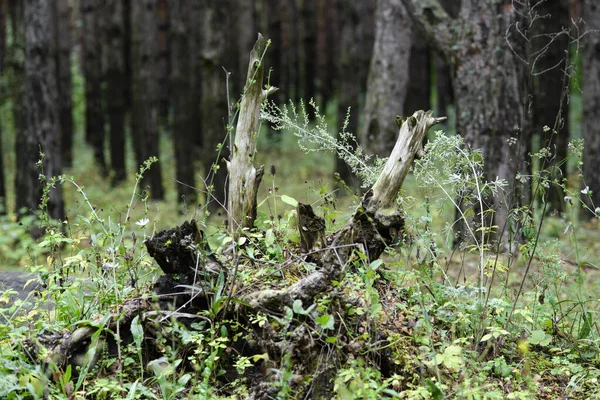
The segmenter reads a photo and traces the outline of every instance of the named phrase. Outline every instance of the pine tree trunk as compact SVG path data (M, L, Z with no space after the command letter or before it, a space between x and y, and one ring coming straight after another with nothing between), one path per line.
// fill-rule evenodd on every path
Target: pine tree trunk
M23 2L16 0L8 0L8 9L10 20L10 31L13 33L8 38L7 49L7 70L10 70L12 77L8 84L11 97L11 101L15 139L15 155L23 155L26 148L26 140L24 126L24 103L25 81L25 69L24 65L25 53L25 38L23 18L24 18ZM25 179L27 170L21 170L18 163L20 159L16 156L17 162L15 170L14 184L15 192L17 191L18 181ZM28 213L27 208L21 209L15 204L15 214L22 215ZM25 161L21 159L21 162L25 163Z
M159 137L158 124L159 102L159 89L157 67L158 54L157 29L157 0L145 0L132 2L133 60L134 81L133 92L132 117L134 144L137 164L141 165L150 157L159 157ZM164 192L162 181L161 164L159 162L152 165L151 169L144 174L144 186L150 187L150 196L154 199L164 199Z
M7 37L6 39L7 32L6 25L8 13L8 0L0 0L0 75L4 73L5 67L6 53L6 49Z
M202 50L204 34L204 28L202 23L193 23L190 28L191 30L191 39L192 79L189 86L193 89L192 94L191 101L194 106L194 111L192 115L192 123L194 132L192 145L193 157L199 165L202 165L204 134L202 128L202 111L201 107L202 87L202 71L203 59ZM191 6L191 21L202 21L204 17L204 5L200 2L192 2Z
M442 115L447 115L449 106L454 106L454 94L451 75L450 63L446 61L442 55L436 53L435 60L436 88L437 90L438 114ZM447 11L451 18L456 18L460 11L460 0L440 0L442 7Z
M126 106L126 82L125 33L123 0L107 0L106 5L107 40L106 45L106 88L107 110L110 132L110 153L112 177L111 182L113 186L125 180L126 176L125 153L125 128Z
M411 115L418 110L428 111L431 107L430 99L431 91L431 66L430 49L419 28L411 23L412 29L411 46L409 60L409 80L406 97L403 108L403 115L407 116Z
M201 110L202 114L203 150L202 162L204 169L204 173L208 178L207 185L212 186L208 200L212 211L222 210L226 203L226 182L227 172L221 160L229 158L229 142L226 138L226 128L228 121L228 106L227 101L226 78L223 68L226 57L227 44L223 35L220 30L227 18L229 2L224 0L208 2L204 11L203 32L204 36L202 52L202 89Z
M100 0L82 0L80 6L83 29L82 30L82 70L85 81L85 123L86 141L92 146L96 163L104 171L106 167L104 148L105 133L104 128L104 112L102 104L102 39L101 32L102 22L101 15L104 2Z
M25 92L24 113L25 129L23 146L17 154L16 204L18 209L25 208L30 212L37 211L44 185L53 177L60 175L61 167L60 125L56 76L53 16L51 3L44 0L25 0L24 5L25 43ZM65 218L61 186L57 185L49 193L48 212L51 218L61 219ZM42 165L43 171L38 165L41 150L44 154ZM45 175L45 180L40 180L40 174Z
M384 156L388 155L396 140L397 131L395 117L402 113L408 87L409 73L407 60L410 54L411 40L411 32L409 17L401 0L378 0L376 15L376 30L374 48L368 78L365 111L365 123L362 129L361 142L368 151Z
M336 45L337 39L336 33L337 29L336 6L336 0L316 0L317 14L317 57L318 93L320 96L320 102L324 107L331 100L335 87L334 82L336 73L337 57L336 53L337 49Z
M170 90L170 101L172 108L172 126L175 155L175 160L178 200L182 204L189 204L194 208L197 198L195 189L193 152L189 150L193 147L193 137L195 132L193 124L194 106L192 101L193 89L192 81L193 61L192 55L191 8L188 0L169 0L170 34L171 77Z
M373 14L369 12L369 2L364 0L342 0L339 7L340 17L340 54L338 63L339 69L338 73L339 85L337 122L339 127L343 124L350 106L350 116L346 130L358 137L359 133L359 122L366 84L370 57L372 50L372 42L368 43L368 31L373 23ZM351 187L357 188L360 183L343 160L336 158L336 171L342 180Z
M316 24L316 19L315 8L313 4L313 0L300 0L300 23L299 25L301 46L299 66L301 78L301 86L299 90L299 96L304 99L310 99L316 95L315 82L317 78L317 64L315 61L315 55L317 51Z
M6 36L7 32L6 27L8 8L7 0L0 0L0 78L4 75L5 71L6 49ZM2 138L3 137L2 130L2 121L0 121L0 215L6 214L6 199L5 174L3 157Z
M71 12L68 0L56 0L55 5L55 17L57 52L56 60L57 76L59 96L59 114L60 118L63 165L65 167L70 167L72 163L73 129L72 102L71 50L72 45L71 22Z
M169 11L168 0L157 0L157 18L158 30L157 34L158 48L158 53L157 68L159 92L159 125L165 127L168 125L169 111L169 91L170 61L169 32L170 28L169 23Z
M457 130L470 146L481 151L485 162L485 176L488 181L494 181L498 178L506 180L508 185L504 192L493 198L486 197L484 208L496 210L492 216L488 215L488 225L495 225L499 227L495 236L499 240L502 229L505 237L510 233L506 225L510 210L526 202L528 190L522 190L521 184L516 182L516 174L522 171L530 141L530 130L525 104L528 92L526 64L520 60L528 60L528 52L524 38L515 32L515 24L520 21L523 10L517 10L503 0L463 0L459 18L453 20L437 1L404 0L414 20L422 26L429 39L453 64L453 78L456 106ZM461 229L461 235L465 234L466 229ZM475 214L481 211L475 206Z
M583 172L585 185L589 187L591 194L582 196L587 206L593 210L600 206L600 173L598 169L598 160L600 160L600 115L598 111L600 107L600 36L596 33L589 33L585 37L582 59L583 65L583 108L584 118L583 125L585 145L583 159ZM585 0L583 7L583 17L586 23L585 30L600 30L600 4L594 1ZM588 219L595 215L587 210L583 210L582 214Z
M234 78L235 84L234 88L243 88L245 81L245 77L244 72L247 67L249 54L254 44L254 38L258 31L257 22L257 18L254 0L239 0L237 6L237 47L237 68L239 75ZM239 96L240 90L233 92Z
M531 72L534 77L533 110L533 126L535 133L541 135L541 147L548 147L555 157L542 167L549 167L556 165L557 170L553 177L559 182L567 178L567 164L563 162L567 156L567 148L569 137L569 112L568 97L570 81L565 70L569 61L569 48L570 42L568 31L570 23L568 5L566 0L543 1L537 0L533 6L536 14L541 18L536 19L533 26L532 45L533 58L535 63ZM564 209L564 193L561 188L554 184L549 187L546 200L549 204L548 211L554 211L560 214ZM544 126L550 127L551 131L545 132Z

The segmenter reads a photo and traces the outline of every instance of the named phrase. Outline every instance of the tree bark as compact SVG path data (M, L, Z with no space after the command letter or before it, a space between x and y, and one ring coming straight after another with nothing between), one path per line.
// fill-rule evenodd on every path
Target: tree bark
M7 0L0 0L0 78L5 72L6 46L6 32L7 34L6 26L8 7ZM6 214L6 199L5 174L3 157L2 138L3 137L2 130L2 121L0 121L0 215Z
M338 22L336 17L337 13L336 0L316 0L317 11L317 57L318 93L320 96L320 102L324 107L332 99L335 88L335 84L337 59L337 26Z
M530 142L528 121L525 104L527 97L527 72L524 60L528 59L523 38L517 36L514 30L520 14L510 5L501 0L470 1L464 0L458 18L453 20L436 0L404 0L414 20L422 26L432 44L441 51L452 64L456 106L457 130L469 145L481 151L484 158L487 180L505 179L508 185L504 196L496 196L493 200L487 197L485 207L495 209L491 224L499 226L498 233L508 220L509 211L523 203L521 197L525 195L519 188L515 178L527 156L526 150ZM516 144L509 145L510 138L516 138ZM504 229L504 234L508 235L509 229Z
M585 186L589 187L591 194L582 196L587 206L593 210L600 205L600 173L598 169L598 161L600 157L600 115L598 111L600 107L600 37L597 32L586 34L584 41L584 45L582 58L583 66L583 112L584 118L583 125L585 145L583 159L583 171ZM585 30L590 31L600 29L600 4L594 1L586 0L583 5L583 17L586 23ZM583 215L587 218L591 218L595 215L587 210L583 210Z
M412 30L410 54L409 59L409 81L406 96L403 107L403 115L409 115L418 110L427 110L431 109L430 94L431 96L431 51L424 36L418 26L416 26L411 22Z
M410 54L411 36L409 17L401 0L378 0L376 15L376 32L374 48L369 71L365 111L365 123L362 130L361 143L369 151L382 156L387 154L395 142L395 116L402 112L408 86L409 74L407 60Z
M132 19L133 39L133 61L134 79L132 117L134 141L134 148L138 165L142 165L149 157L159 157L159 137L158 124L159 102L159 89L157 69L158 52L157 33L157 0L133 1ZM164 193L162 181L161 163L154 163L150 170L145 173L144 182L150 189L150 196L154 199L164 199Z
M114 187L126 179L125 150L125 128L126 106L126 80L125 35L125 25L123 0L107 0L106 5L107 40L106 45L106 87L107 109L110 132L110 153L112 177L111 182Z
M25 0L24 5L25 43L25 88L24 119L25 123L24 140L17 149L16 209L26 208L30 213L38 209L44 185L53 177L60 175L61 169L60 124L56 78L54 31L51 3L44 0ZM49 192L48 213L51 218L60 219L65 218L61 186L58 184ZM39 167L40 151L45 153L41 164L43 170ZM44 180L40 179L40 174L45 176Z
M436 54L435 61L436 86L437 90L438 113L441 115L447 115L448 107L454 105L454 94L453 90L450 65L442 56ZM441 0L440 2L442 6L452 18L456 18L460 10L461 0Z
M102 82L103 78L102 65L102 44L101 27L102 22L101 15L104 2L97 0L81 0L80 9L83 27L82 32L82 70L85 81L85 133L86 141L92 146L96 163L103 172L106 168L104 149L105 132L104 127L104 111L102 105Z
M207 201L213 211L220 210L226 205L226 168L223 168L222 160L229 157L229 144L227 140L228 108L227 97L226 78L223 67L228 68L225 64L227 47L224 36L220 30L227 16L229 1L221 0L217 1L209 1L204 9L203 28L204 37L202 51L202 89L201 110L202 114L203 150L202 164L209 188L209 197Z
M299 26L300 44L301 48L299 56L299 65L301 80L299 91L299 96L304 99L310 99L316 95L315 82L317 78L317 64L314 59L316 52L317 54L316 19L315 8L312 0L300 0L299 13L300 17ZM281 85L278 81L277 85Z
M531 72L534 78L533 103L533 127L536 133L541 136L541 147L548 147L554 156L544 167L556 167L553 178L560 183L567 178L567 165L565 161L567 156L567 148L569 137L569 114L568 97L570 81L565 69L569 61L569 27L570 21L567 0L543 1L537 0L533 6L537 17L532 28L532 59L533 63ZM550 185L546 200L549 204L547 210L561 213L564 209L564 191L556 185ZM551 131L545 132L544 126L550 127Z
M193 123L194 110L192 76L194 59L189 55L193 53L191 28L192 16L190 4L185 0L169 0L170 34L171 77L170 92L172 111L172 126L175 155L175 161L178 201L183 204L190 204L194 207L197 199L194 178L194 167L193 152L189 150L193 147L195 130Z
M6 39L10 40L7 47L7 70L10 70L12 77L8 84L11 97L12 110L15 138L15 151L17 163L16 167L15 176L14 186L16 192L18 180L26 178L26 169L21 171L19 161L26 163L18 155L23 156L27 143L24 126L24 103L25 81L25 69L24 64L25 54L24 11L23 2L15 0L9 0L8 5L8 10L10 18L10 26L12 35ZM28 208L20 209L16 204L14 212L18 215L23 215L29 212Z
M60 118L63 165L65 167L70 167L72 163L73 131L72 100L71 52L72 43L71 24L71 11L68 0L56 0L55 6L56 45L57 49L56 59L57 77L59 96L59 114Z
M159 105L159 125L167 128L169 115L169 89L170 64L169 31L169 9L168 0L157 0L157 21L158 29L157 33L158 49L157 70L159 93L158 99Z
M257 22L257 18L254 0L239 0L237 4L236 22L237 26L237 66L236 70L239 71L239 75L234 77L236 91L234 92L236 96L239 96L240 88L244 87L245 81L244 73L248 63L248 56L253 47L255 34L258 32Z
M6 24L8 13L8 0L0 0L0 75L4 73L5 68L6 52L6 42L7 44L6 35L7 33Z
M346 130L358 137L359 133L359 123L366 87L368 68L373 46L372 37L369 33L373 28L374 17L372 8L369 1L361 0L341 0L339 7L340 17L340 52L338 64L338 76L339 84L337 117L338 125L342 124L346 119L348 108L350 108L350 116ZM353 175L350 169L343 160L336 158L336 171L342 180L351 187L355 188L359 187L359 181Z
M260 62L267 46L267 40L259 34L258 38L250 54L250 61L248 67L246 90L241 103L236 132L235 140L231 154L231 160L228 164L228 168L230 180L228 190L227 204L228 216L228 227L230 232L234 233L244 228L253 228L257 210L257 193L265 169L262 165L257 169L254 164L254 157L256 153L256 140L258 133L261 106L267 96L275 90L272 86L268 90L263 89L264 64Z

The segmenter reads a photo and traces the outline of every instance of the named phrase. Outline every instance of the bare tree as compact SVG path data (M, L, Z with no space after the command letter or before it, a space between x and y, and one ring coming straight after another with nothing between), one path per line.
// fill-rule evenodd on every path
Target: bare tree
M193 147L193 137L195 133L193 122L194 109L195 105L192 101L193 89L192 81L193 65L194 60L190 55L192 51L192 42L191 28L192 16L190 4L187 0L169 0L170 34L171 77L170 90L170 101L172 108L172 125L174 146L178 201L194 206L196 201L196 194L194 178L194 171L193 152L189 150Z
M337 117L339 126L346 119L348 110L350 107L350 115L346 130L358 136L359 132L359 120L364 102L369 64L373 46L374 10L370 1L366 0L341 0L339 4L340 26L340 52L338 62L338 78L339 82L338 99L338 110ZM336 171L348 185L356 187L358 183L343 160L336 158Z
M374 153L385 156L393 146L396 140L397 129L395 119L396 115L401 114L405 99L409 81L408 59L410 52L412 31L409 16L401 0L378 0L375 19L376 27L375 42L369 72L365 110L365 123L362 130L361 142L365 148Z
M548 146L554 155L548 166L555 166L553 177L560 182L567 177L567 167L566 160L569 135L569 121L568 92L570 83L565 66L569 64L569 52L570 40L568 31L570 23L568 5L568 0L535 0L533 4L534 19L532 29L532 55L533 63L531 72L534 77L533 86L533 127L536 133L541 136L542 146ZM545 200L550 204L548 209L561 213L564 208L564 194L558 185L552 185ZM550 130L543 130L544 126L549 126Z
M169 7L168 0L157 0L157 18L158 30L157 34L158 48L157 71L157 75L159 91L158 99L159 105L159 122L161 126L167 126L169 113L169 91L170 61L169 32L170 28Z
M25 0L24 5L25 45L25 76L26 80L25 89L24 116L25 125L24 141L17 143L16 209L25 208L30 211L37 211L41 198L44 185L53 177L58 176L61 172L60 124L58 104L58 93L56 80L55 48L52 3L44 0ZM51 218L61 219L65 218L61 186L57 185L49 192L48 212ZM40 152L45 154L40 164ZM41 180L41 173L45 178Z
M106 0L106 22L107 26L106 51L106 85L107 111L110 130L110 153L112 177L112 184L115 185L125 180L126 175L125 154L125 129L126 107L126 66L127 62L125 56L125 17L123 0Z
M157 0L133 1L132 18L133 42L132 48L133 56L134 85L133 89L132 120L134 143L134 149L137 163L141 165L150 157L159 157L159 137L158 124L159 102L159 88L157 74L158 47L157 36ZM160 163L155 163L143 178L150 189L150 196L155 199L164 199L164 191L162 181L162 175Z
M203 35L201 77L202 94L200 104L202 116L203 152L202 163L211 194L209 201L212 209L215 210L226 203L226 182L227 172L221 160L228 158L229 154L226 127L228 123L228 108L226 78L223 68L230 67L224 62L227 58L227 44L220 28L227 23L230 4L229 0L207 1L203 13L202 29Z
M104 126L104 111L102 105L102 85L103 81L102 62L102 37L101 33L102 21L102 9L104 2L100 0L82 0L80 4L81 17L83 26L82 33L82 70L85 81L85 134L87 142L92 146L96 163L104 171L106 167L104 148L105 131Z
M72 165L73 127L72 104L72 91L71 58L72 38L71 29L71 11L68 0L58 0L54 3L56 34L56 44L57 48L56 59L57 78L59 95L59 111L61 131L61 137L63 161L63 166L68 167Z
M600 29L600 4L591 0L585 0L583 6L583 17L586 23L586 29L589 33L585 37L583 53L583 107L584 119L583 124L585 145L583 159L583 172L585 183L591 193L583 196L584 202L593 210L600 205L600 173L598 169L598 161L600 157L600 115L598 111L600 107L600 51L600 34L596 31ZM593 214L586 211L584 215L591 218Z

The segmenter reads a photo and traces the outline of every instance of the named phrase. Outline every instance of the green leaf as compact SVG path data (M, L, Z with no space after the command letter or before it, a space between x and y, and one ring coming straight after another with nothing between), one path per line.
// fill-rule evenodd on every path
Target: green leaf
M331 337L327 337L325 341L326 341L326 343L332 344L336 344L338 342L338 338L337 337L329 336Z
M326 330L330 330L334 328L334 319L332 315L328 314L324 314L316 319L316 323L323 329Z
M437 358L441 358L441 363L451 371L455 372L459 370L462 365L463 365L464 361L462 357L462 349L460 346L452 345L446 348L442 356Z
M281 198L281 200L285 203L294 207L297 207L298 205L298 201L295 199L291 197L286 195L282 195Z
M265 243L269 246L273 245L275 243L276 237L272 229L268 229L265 234Z
M429 379L428 378L425 382L425 386L431 395L432 400L443 400L444 398L443 392L440 390L438 386Z
M134 317L131 323L131 329L130 329L134 340L139 349L140 348L144 337L143 329L141 324L139 320L139 316L135 316L137 317Z
M532 332L528 340L529 343L534 345L547 346L551 343L552 337L552 336L547 334L542 330L536 330Z

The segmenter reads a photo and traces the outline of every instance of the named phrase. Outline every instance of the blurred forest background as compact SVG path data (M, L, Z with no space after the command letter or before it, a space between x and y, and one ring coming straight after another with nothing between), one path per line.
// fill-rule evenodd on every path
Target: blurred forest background
M280 104L314 98L332 127L341 126L351 108L347 129L369 153L388 155L397 135L395 116L431 109L450 118L445 130L463 135L469 144L481 150L487 162L487 178L529 176L534 164L529 154L547 146L551 154L542 167L554 166L552 179L556 182L543 196L544 210L560 215L570 201L561 189L569 175L585 174L582 199L592 211L600 204L600 175L596 168L600 150L598 107L600 103L600 56L598 35L585 33L600 25L600 11L593 1L570 0L517 2L475 1L443 0L444 14L455 21L446 33L433 18L419 16L419 2L394 0L221 0L190 1L172 0L55 0L0 0L1 143L0 210L15 219L37 211L42 192L41 172L48 179L67 171L109 202L150 156L160 158L144 176L143 186L153 201L167 199L180 213L208 206L216 212L225 201L226 169L222 160L228 158L228 128L243 90L249 51L259 31L273 41L266 55L268 83L280 89L272 98ZM260 158L268 165L273 164L297 182L313 179L333 183L335 170L353 188L358 184L343 161L321 156L302 162L297 149L278 131L269 130L261 137ZM64 193L59 185L50 194L48 209L52 218L65 219L66 209L76 209L74 194ZM569 140L585 137L584 167L565 163ZM495 205L498 214L532 198L532 193L519 193L520 201ZM503 151L514 138L519 144L516 157ZM493 12L505 13L501 24L494 23ZM211 196L205 195L209 186L214 188Z

